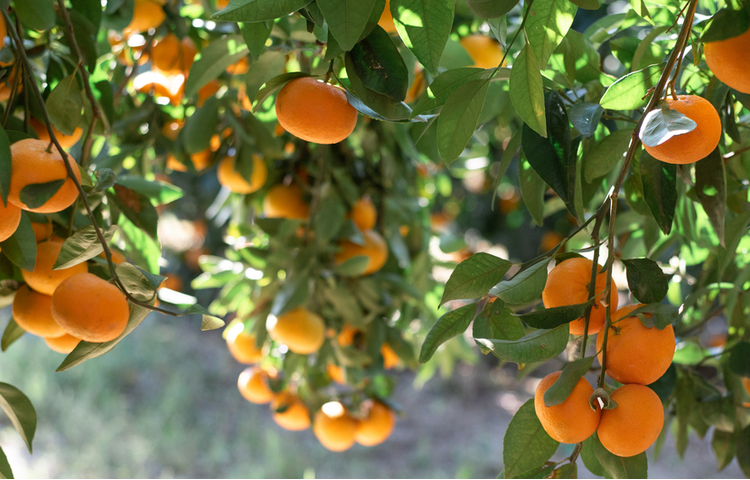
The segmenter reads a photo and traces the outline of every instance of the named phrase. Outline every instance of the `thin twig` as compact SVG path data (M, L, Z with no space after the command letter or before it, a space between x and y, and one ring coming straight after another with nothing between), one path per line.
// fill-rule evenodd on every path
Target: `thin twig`
M518 29L511 40L510 44L507 45L498 66L494 68L493 72L490 76L490 80L497 74L502 67L505 62L506 58L509 53L512 46L517 38L524 27L531 10L532 5L534 0L529 0L526 6L526 11L523 16L522 21Z

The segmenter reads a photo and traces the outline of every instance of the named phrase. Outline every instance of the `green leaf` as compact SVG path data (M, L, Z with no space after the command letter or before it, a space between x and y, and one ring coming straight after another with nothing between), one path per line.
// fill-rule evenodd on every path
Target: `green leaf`
M467 4L473 13L482 18L496 18L507 14L517 5L519 0L467 0Z
M708 217L718 237L722 247L726 247L725 240L725 220L727 192L724 162L718 146L711 154L695 164L695 175L696 181L695 188L696 194Z
M307 300L309 295L309 272L298 272L295 276L287 281L274 298L270 313L277 317L292 310L297 307L304 304Z
M647 478L648 462L645 452L639 454L631 457L619 457L609 452L601 443L595 433L592 438L595 443L595 454L597 459L605 471L608 477L616 479L643 479Z
M71 4L74 11L75 11L87 19L95 30L98 30L103 15L102 6L100 0L71 0Z
M14 478L12 470L5 454L0 446L0 478L10 479Z
M743 341L737 343L730 353L728 365L730 370L737 375L743 377L750 377L750 343Z
M712 17L710 22L703 31L699 41L706 43L720 41L735 37L747 32L750 27L750 9L746 7L736 10L726 8L719 11Z
M26 27L39 31L45 31L54 27L56 18L56 13L53 0L13 0L13 8L19 19Z
M179 135L179 138L184 146L187 153L190 154L197 153L209 148L211 139L219 122L219 115L218 111L220 103L216 97L212 97L207 99L202 107L195 110L193 114L186 118L185 124Z
M535 53L529 46L525 45L517 56L510 73L509 86L511 101L516 111L524 122L542 137L547 137L544 93L541 72Z
M736 440L737 436L735 432L726 432L716 429L715 428L711 443L711 446L716 458L717 462L718 471L721 471L733 460L736 448Z
M519 161L519 182L522 198L531 216L536 223L541 226L544 218L544 194L548 188L545 182L532 167L528 160L522 155ZM523 128L519 131L523 132Z
M545 361L556 357L565 350L568 341L569 325L565 324L551 330L537 330L515 341L490 339L474 339L479 343L493 352L498 358L515 363L529 363Z
M210 314L205 308L198 304L194 304L183 315L197 314L202 316L201 331L208 331L217 329L225 326L225 322L221 319L217 317Z
M736 456L740 467L743 473L746 477L750 477L750 425L740 432L736 445Z
M666 295L668 290L668 278L663 272L656 262L647 258L642 259L622 260L627 270L628 287L635 298L642 303L658 303L662 301Z
M474 338L482 338L506 340L517 340L521 338L525 335L525 329L522 323L518 318L514 316L512 310L504 306L504 303L498 299L496 301L487 305L479 316L474 319L472 334Z
M110 351L139 325L152 310L129 303L130 309L130 314L127 326L122 334L115 339L108 342L100 343L92 343L84 341L79 342L75 349L65 358L56 371L61 372L80 364L89 359L98 357Z
M190 69L190 72L185 82L185 98L191 98L197 94L200 89L226 71L227 67L237 62L248 55L249 51L246 43L241 35L231 35L220 39L212 41L200 52L199 56L193 63Z
M552 54L565 36L572 25L577 9L576 5L568 0L535 0L531 5L532 12L528 17L524 28L529 44L535 55L540 67L546 66Z
M347 90L347 97L351 105L361 113L368 116L381 120L400 121L405 121L409 119L411 115L411 110L408 105L403 102L394 100L387 96L376 92L366 87L358 76L354 67L350 52L345 55L345 63L348 77L350 84L350 90Z
M582 444L581 457L586 468L594 475L603 477L607 474L596 457L595 453L596 441L593 436L585 440L584 440Z
M601 6L598 0L569 0L574 4L581 8L588 10L598 10Z
M139 301L145 302L149 302L155 298L157 289L166 277L163 277L149 273L133 264L125 262L117 265L116 269L117 275L128 293Z
M637 314L645 314L647 313L651 316L640 315L639 318L644 326L648 328L655 327L661 330L667 326L676 322L679 316L679 307L667 304L653 303L641 306L630 312L628 316L637 316ZM620 319L612 318L613 322Z
M655 86L665 64L649 65L643 69L629 74L615 81L607 90L602 97L599 103L604 109L613 110L633 110L641 108L646 105L649 90Z
M463 333L468 327L477 314L477 304L468 304L447 313L439 318L429 331L422 345L419 357L419 363L423 364L430 360L436 351L438 347L453 337Z
M540 309L523 315L518 315L518 318L531 327L539 329L551 329L580 318L585 315L585 311L589 303L576 304L558 307Z
M336 40L339 46L346 52L350 51L359 40L367 25L369 19L374 9L378 2L375 0L317 0L317 5L328 23L329 31Z
M369 257L362 255L358 255L347 260L334 268L334 273L345 276L356 277L361 276L367 268L369 264Z
M655 159L644 150L640 157L640 173L643 189L644 198L655 220L664 234L668 234L671 230L677 201L676 178L676 165L664 163Z
M84 262L98 255L103 252L103 247L100 243L93 225L87 225L76 232L64 242L60 253L53 267L53 270L65 269ZM112 239L117 230L117 226L112 226L102 232L104 237L108 244Z
M4 128L0 127L0 195L3 205L7 207L8 203L7 200L10 189L10 184L12 168L12 162L10 150L10 140Z
M377 25L368 36L353 47L350 53L353 67L364 86L376 92L387 96L396 101L401 101L405 99L409 84L409 74L405 63L388 33Z
M628 130L618 130L613 132L592 147L584 156L584 177L587 183L591 183L596 179L609 174L612 170L625 156L632 138L632 131Z
M563 403L568 397L580 380L589 370L596 356L592 356L576 360L566 365L557 379L544 393L544 402L545 406L549 407Z
M273 24L272 22L257 22L253 23L241 23L241 34L253 59L257 61L265 48L265 44L269 37L272 30Z
M540 297L546 283L547 275L547 265L551 259L545 259L519 272L509 280L502 281L492 288L490 293L498 297L507 303L513 305L518 305L532 302Z
M17 388L7 383L0 382L0 406L6 414L26 445L30 453L32 453L32 444L36 429L37 423L37 414L30 400Z
M15 265L24 270L30 271L34 269L36 258L36 240L32 226L27 213L23 211L20 223L15 232L11 237L0 243L0 248L5 256Z
M435 76L438 72L438 67L453 25L455 2L451 0L432 0L428 2L423 0L392 0L390 4L391 13L397 30L405 45L410 49L425 68Z
M154 205L164 205L172 202L178 200L183 197L183 192L181 188L175 185L162 181L150 181L140 176L136 175L121 174L117 179L117 184L144 195L150 199Z
M316 238L322 241L327 241L335 237L343 225L346 217L347 209L340 196L332 186L328 185L321 197L318 207L314 215L313 222Z
M53 197L65 183L67 179L61 179L50 182L37 184L30 184L23 187L19 195L20 199L27 207L32 209L40 207Z
M255 103L254 110L264 103L266 99L290 81L297 78L307 77L311 75L304 72L291 72L276 76L266 82L264 87L260 90L258 92L255 97Z
M449 96L438 119L437 131L438 137L438 148L443 160L449 163L456 159L460 156L473 134L483 107L489 85L489 80L474 80L459 87Z
M480 252L473 255L459 264L452 273L446 284L440 303L441 307L447 301L458 299L468 299L480 297L486 295L493 286L500 282L505 274L513 264L506 260L487 253Z
M503 461L505 478L510 478L536 468L542 469L546 461L550 459L560 444L550 437L543 428L536 414L534 403L534 399L529 399L516 412L510 422L503 438Z
M311 3L313 0L232 0L228 7L214 14L212 18L223 21L244 22L255 22L272 21L278 18L283 17L304 7Z
M570 117L570 121L577 130L585 137L590 137L594 135L604 110L599 104L587 103L583 102L572 105L569 110Z
M651 147L655 147L662 144L674 137L688 133L692 131L697 127L697 123L682 113L676 110L669 109L668 104L663 103L661 108L652 110L646 114L644 121L639 132L639 137L644 145Z
M60 81L55 87L49 95L46 101L46 107L53 125L62 133L68 135L72 134L81 124L83 119L83 100L81 90L75 73Z
M17 324L13 318L10 318L0 341L0 347L2 351L6 351L9 346L22 336L26 332Z
M444 105L449 96L459 87L470 81L479 79L485 74L486 70L470 67L447 70L434 79L424 94L420 96L412 111L411 118Z
M159 261L161 257L161 247L158 240L152 238L141 229L135 225L124 215L120 215L117 223L120 228L120 232L123 239L128 247L128 256L141 265L147 266L148 271L154 273L160 271Z
M157 239L157 232L158 214L155 208L146 196L121 185L115 185L113 188L114 192L110 191L107 192L107 198L114 203L127 218L136 226L146 232L149 236L155 240Z

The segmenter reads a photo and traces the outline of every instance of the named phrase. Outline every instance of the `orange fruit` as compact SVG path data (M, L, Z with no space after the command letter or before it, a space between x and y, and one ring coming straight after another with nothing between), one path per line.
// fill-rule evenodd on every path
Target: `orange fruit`
M133 17L129 25L123 30L123 34L126 36L156 28L163 22L166 17L165 13L162 7L164 0L135 0L135 4L133 13Z
M286 391L279 394L271 403L271 410L274 412L272 418L278 425L287 430L294 431L300 431L308 429L311 423L309 411L303 402L297 396Z
M295 182L289 185L279 184L271 188L266 195L263 202L263 210L266 217L271 218L281 218L305 220L309 220L309 206L303 199L302 194L302 190Z
M694 121L697 125L695 129L687 133L673 137L658 146L650 147L644 144L644 149L653 157L664 162L674 164L687 164L696 162L706 157L717 147L722 135L722 127L720 118L717 111L707 99L693 95L680 95L676 101L671 96L667 98L669 108L678 111Z
M351 213L351 219L360 230L370 230L374 228L377 216L377 212L373 203L369 197L363 197L356 202L352 208Z
M116 265L118 265L126 261L126 259L124 255L118 251L110 248L110 251L113 263ZM104 252L101 252L98 256L98 257L104 259L106 262L106 256Z
M263 404L271 402L275 398L275 394L270 388L268 384L269 372L258 366L245 368L238 378L238 387L241 394L247 401L257 404Z
M655 442L661 431L664 421L664 412L661 400L655 392L646 386L635 384L627 384L615 390L609 397L617 403L617 407L610 410L603 410L597 431L598 437L604 447L610 452L621 457L628 457L636 455L645 451Z
M341 330L337 336L337 341L341 347L345 347L350 346L354 344L355 336L362 331L354 327L349 324L344 324Z
M80 139L83 132L82 128L77 127L71 135L65 135L59 132L53 125L52 128L53 133L60 144L65 150L75 145ZM50 142L50 136L46 126L43 122L41 122L34 118L29 119L29 125L34 129L38 139L46 142Z
M743 93L750 93L750 57L747 52L750 47L750 28L742 34L722 41L704 43L704 54L707 65L717 78L732 88Z
M397 33L396 27L394 23L390 8L390 0L386 0L385 7L382 13L378 22L378 25L383 28L386 32L391 33Z
M635 384L648 385L659 379L671 365L675 349L675 336L673 328L670 324L662 330L645 327L636 316L627 316L642 304L622 307L611 315L612 324L609 330L607 340L607 374L616 381L625 384ZM598 360L602 362L602 352L603 336L600 332L597 339ZM651 317L650 313L644 316Z
M550 374L543 378L538 385L535 392L534 403L536 413L544 429L553 439L562 443L578 443L590 437L594 432L599 424L602 413L600 408L593 410L589 402L593 389L586 379L580 378L570 395L560 404L548 407L544 403L544 394L547 390L557 379L562 372L558 371Z
M265 162L257 155L253 153L253 169L250 183L235 169L236 161L235 157L225 157L220 163L217 172L217 176L220 184L235 193L246 194L252 193L260 189L266 182L268 173Z
M7 33L5 22L0 22L0 49L4 47L5 43L5 37Z
M366 407L369 407L369 411L366 417L359 421L355 433L355 441L360 444L366 446L375 446L385 441L391 434L395 425L396 418L394 412L387 406L380 402L368 401Z
M342 385L346 383L345 376L343 368L337 365L332 363L327 363L327 372L333 381L337 383Z
M541 238L540 250L544 252L548 251L556 247L564 238L563 236L558 233L554 231L546 231Z
M57 322L70 334L88 342L97 343L107 342L117 338L125 331L129 317L129 306L125 295L114 285L90 273L79 273L68 278L59 285L52 296L52 313Z
M503 51L501 45L495 40L485 35L479 34L472 34L461 39L460 43L468 53L474 62L474 67L486 69L498 67L503 56Z
M386 370L393 368L399 364L400 359L393 349L391 348L389 344L385 343L381 347L380 351L383 358L383 365Z
M12 203L8 202L7 207L3 205L2 201L0 199L0 242L4 241L11 237L15 232L20 223L22 213L20 208Z
M341 403L337 402L328 402L315 414L312 425L313 433L323 446L329 450L339 452L349 449L355 443L355 436L358 423L347 411Z
M249 62L247 57L240 58L240 60L226 68L226 72L232 75L242 75L246 74L249 70Z
M133 85L136 90L141 93L167 98L174 107L181 104L184 94L184 86L185 78L183 74L166 76L160 72L152 71L147 71L136 76L133 81Z
M237 323L229 330L226 339L228 348L232 356L239 362L245 364L254 364L259 362L263 359L262 348L256 345L256 338L254 334L241 323Z
M12 168L11 183L8 201L21 208L30 211L40 213L53 213L61 211L73 204L78 197L78 191L73 180L69 178L64 162L60 154L54 147L48 152L49 143L43 140L31 139L24 139L11 145ZM66 179L64 183L55 194L42 205L35 208L29 208L20 199L21 190L28 185L46 183ZM79 167L69 154L66 159L79 183L81 179Z
M542 296L545 307L550 308L583 303L587 302L588 298L592 266L592 261L586 258L574 257L557 264L549 273ZM603 326L605 322L605 307L602 303L602 296L598 295L591 310L588 334L592 335L598 332ZM570 322L570 334L577 335L584 335L584 317ZM606 272L602 272L596 276L595 294L601 294L606 285ZM616 310L618 302L616 283L612 280L609 302L612 311Z
M414 79L412 83L407 92L404 102L407 103L411 103L417 100L424 91L426 87L426 81L424 71L420 69L415 75Z
M168 139L172 141L176 141L178 137L179 133L184 125L184 120L178 119L174 119L176 120L171 120L164 125L162 129L162 134Z
M229 0L216 0L216 7L219 9L223 9L227 7L229 3Z
M221 86L218 80L214 79L199 89L197 94L198 98L197 105L198 107L202 107L205 101L216 94L219 90Z
M345 91L341 88L318 80L311 77L302 77L289 81L279 92L276 99L275 108L278 120L282 127L291 134L303 140L320 144L333 144L343 141L352 133L356 125L358 113L348 102Z
M49 338L45 338L45 341L50 349L59 353L66 354L72 352L79 343L82 340L69 334L66 333L59 337Z
M13 67L10 73L4 80L0 85L0 101L6 101L10 98L12 91L14 83L17 83L16 87L16 91L15 95L19 95L23 90L23 83L20 78L17 80L16 73L17 75L17 68Z
M210 166L213 152L209 148L200 152L195 153L190 155L190 159L194 166L197 172L201 172Z
M42 294L51 296L62 282L68 278L76 274L88 272L88 267L86 263L81 263L65 269L57 270L52 269L62 248L63 241L54 237L48 241L37 244L37 254L35 266L32 271L22 270L22 275L26 283L33 289Z
M743 377L742 380L743 387L744 387L748 394L750 394L750 377Z
M34 231L35 237L37 243L41 242L47 239L52 235L53 231L53 226L51 221L44 223L32 222L31 223L33 231Z
M320 316L301 307L299 307L277 317L276 321L269 330L269 336L274 340L287 346L291 352L305 355L316 352L323 344L325 337L325 322Z
M17 324L26 331L32 334L42 337L59 337L66 333L53 317L51 309L51 297L47 295L42 294L30 289L27 285L23 285L16 293L13 301L12 308L13 317Z
M373 230L366 230L362 232L364 240L364 245L360 245L347 240L340 242L341 250L334 255L335 264L339 265L351 258L358 256L365 256L369 258L367 266L361 275L369 275L381 269L386 262L388 255L388 251L386 243L382 236Z

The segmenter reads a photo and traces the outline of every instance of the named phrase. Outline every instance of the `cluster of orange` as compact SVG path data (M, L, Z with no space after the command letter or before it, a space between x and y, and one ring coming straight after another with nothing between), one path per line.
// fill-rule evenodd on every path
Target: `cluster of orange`
M366 446L373 446L381 443L389 437L395 424L395 414L386 404L375 400L363 401L357 414L352 414L339 401L329 402L321 406L311 419L310 410L293 388L287 387L279 392L272 391L269 380L277 377L276 369L255 365L263 360L262 346L257 345L255 335L245 331L243 324L237 323L228 330L227 341L229 351L238 362L251 365L242 372L238 380L238 388L243 397L251 403L262 404L270 403L274 421L284 429L295 431L307 430L312 424L313 433L324 446L333 451L342 451L348 449L356 442ZM285 344L291 351L302 354L316 353L324 341L324 320L317 315L302 308L298 308L279 317L269 333L275 341Z
M129 316L129 308L126 298L117 287L90 273L86 262L62 269L52 269L62 249L64 240L52 234L52 223L32 223L37 243L36 261L33 270L21 270L25 283L15 294L12 310L16 323L27 332L43 337L51 348L62 353L69 353L80 341L103 342L115 339L125 330ZM73 180L69 177L63 158L46 140L24 139L11 145L11 180L7 206L0 205L0 239L5 240L13 234L20 223L22 209L34 213L45 214L59 212L71 206L78 199L78 191ZM59 190L41 205L32 207L21 201L21 193L25 186L58 181L65 180ZM81 178L78 166L71 157L67 157L70 166L79 183Z
M644 326L637 316L630 315L639 305L628 305L612 313L606 348L606 374L621 384L609 397L618 405L614 408L602 410L599 404L592 405L593 387L581 377L566 401L549 407L544 404L544 393L557 379L561 372L555 372L545 377L535 391L535 409L542 426L553 439L565 443L578 443L588 438L596 431L603 446L614 454L625 458L641 453L656 441L664 423L664 411L661 401L655 392L647 386L660 378L671 365L675 348L675 335L671 325L661 330ZM542 295L546 307L578 304L587 301L593 262L583 258L571 258L560 263L551 270ZM605 308L598 297L592 309L588 334L598 334L604 325ZM583 335L583 318L570 323L570 333L576 335ZM595 292L600 295L605 287L605 273L596 276ZM613 282L609 301L613 311L617 306L616 287ZM598 360L602 361L603 334L597 336Z

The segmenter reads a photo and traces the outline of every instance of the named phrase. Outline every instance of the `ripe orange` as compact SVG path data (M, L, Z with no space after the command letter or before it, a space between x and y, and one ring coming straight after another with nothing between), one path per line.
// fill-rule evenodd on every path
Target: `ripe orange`
M750 70L750 57L747 52L750 47L750 28L745 33L722 41L704 43L704 54L707 65L717 78L730 87L743 93L750 93L750 78L748 74Z
M404 100L405 103L409 104L417 100L421 95L424 91L426 87L426 81L423 69L422 71L420 68L416 73L413 81L407 92L407 94Z
M355 441L360 444L366 446L374 446L379 444L386 440L391 434L395 425L396 418L394 412L387 406L380 402L367 401L365 407L369 407L369 411L367 417L359 421L355 433Z
M136 90L141 93L167 98L173 106L181 105L184 96L184 90L185 78L183 74L165 76L163 73L155 71L147 71L136 76L133 81L133 85Z
M750 394L750 377L743 377L742 380L743 387L744 387L748 394Z
M383 358L383 365L386 370L393 368L399 364L400 359L393 349L392 349L388 343L383 343L381 347L380 351Z
M565 401L560 404L548 407L544 403L544 394L547 390L557 379L562 372L558 371L550 374L543 378L536 388L534 402L536 414L546 432L554 439L562 443L576 443L581 442L591 436L598 427L602 413L600 408L593 410L589 402L593 389L586 379L580 378L573 390Z
M271 218L281 218L305 220L309 220L309 205L303 200L301 188L295 182L289 185L279 184L271 188L266 195L263 202L263 210L266 217Z
M664 421L664 411L661 401L656 393L646 386L635 384L627 384L615 390L609 397L619 405L612 410L603 410L597 431L598 437L604 447L613 454L623 457L630 457L643 452L656 441L661 431Z
M327 402L315 415L313 419L312 429L314 434L324 447L332 451L340 452L348 449L354 444L356 431L358 423L347 411L341 403L337 402Z
M5 22L0 22L0 49L4 48L5 42L5 37L7 33Z
M247 57L240 58L240 60L226 68L226 72L232 75L242 75L246 74L249 70L249 62Z
M675 349L675 336L673 328L670 324L662 330L655 328L646 328L636 316L628 316L630 312L643 305L630 305L621 308L611 315L612 325L609 330L607 341L607 374L616 381L625 384L635 384L648 385L659 379L667 370L672 362ZM597 341L598 360L602 362L602 354L603 334L598 334Z
M15 232L20 223L21 217L22 215L21 208L9 202L6 208L0 199L0 242L4 241L11 237Z
M378 25L383 28L386 32L391 33L397 33L396 27L394 23L390 8L390 0L386 0L385 7L378 22Z
M53 147L51 151L47 151L49 143L43 140L31 139L24 139L11 145L12 166L11 183L8 201L25 210L40 213L53 213L61 211L73 204L78 197L78 191L73 180L69 178L64 162L58 151ZM21 190L28 185L46 183L63 179L67 179L55 194L41 206L34 208L29 208L20 199ZM67 158L74 174L80 183L81 178L79 167L69 154Z
M151 61L153 66L166 74L177 74L184 73L189 71L197 52L195 44L191 38L186 36L180 40L173 33L169 33L154 45L151 52Z
M333 363L327 363L327 372L333 381L339 384L344 385L346 382L345 376L343 368Z
M275 394L270 388L268 384L269 372L258 366L245 368L238 378L238 387L240 392L245 399L251 403L262 404L269 403L275 398Z
M336 337L337 341L340 346L345 347L353 345L355 340L355 336L362 331L354 327L349 324L344 324L341 330Z
M694 121L697 125L695 129L685 134L676 136L657 146L651 147L644 144L644 149L653 157L664 162L674 164L687 164L696 162L708 156L716 147L721 139L722 131L721 121L717 111L707 99L693 95L680 95L676 101L671 96L667 98L669 108L678 111Z
M269 330L269 336L274 340L285 345L293 352L304 355L316 352L322 345L325 339L325 322L320 316L301 307L299 307L277 317L275 322Z
M557 264L549 273L542 296L545 307L548 308L585 303L588 299L590 279L591 279L592 261L585 258L574 257ZM605 322L605 307L602 303L602 296L598 295L591 311L588 334L592 335L598 332L603 326ZM577 335L584 335L584 317L570 322L570 334ZM595 294L601 294L606 285L606 272L597 274L595 289ZM618 302L616 283L612 280L612 286L609 298L609 302L612 311L616 310Z
M179 119L175 119L168 122L163 126L162 130L162 134L168 139L172 141L176 141L180 131L184 125L184 120Z
M278 120L282 127L294 136L306 141L322 144L333 144L343 141L352 133L356 125L358 115L356 110L349 104L345 92L342 88L328 84L311 77L301 77L288 82L279 92L276 99L275 107Z
M503 56L503 51L501 45L495 40L483 34L472 34L461 39L460 43L468 53L474 62L474 67L486 69L498 67Z
M22 275L26 283L33 289L42 294L51 296L63 281L72 276L81 273L88 272L88 267L86 263L81 263L65 269L59 270L52 270L62 248L63 241L54 237L48 241L37 244L37 255L35 267L33 271L22 270Z
M57 322L70 334L88 342L97 343L107 342L117 338L125 331L129 317L129 306L125 295L114 285L90 273L79 273L68 278L59 285L52 296L52 313Z
M217 172L217 176L220 184L235 193L246 194L252 193L260 189L265 183L268 175L266 164L259 156L254 154L253 157L253 169L250 183L235 169L236 157L225 157L220 163Z
M31 290L27 285L23 285L16 293L13 302L12 311L13 317L18 325L26 331L32 334L42 337L58 337L64 335L65 331L55 320L52 314L51 307L51 297Z
M369 258L367 266L361 275L369 275L381 269L386 262L388 255L388 248L382 236L373 230L366 230L362 232L364 240L364 245L359 245L348 240L340 241L341 250L334 255L335 264L339 265L351 258L358 256L365 256Z
M80 139L83 132L82 128L77 127L71 135L65 135L59 132L53 125L52 128L53 133L60 144L63 148L67 149L75 145ZM46 125L34 118L29 119L29 125L34 129L38 139L46 142L50 142L50 137Z
M161 25L166 17L165 13L162 7L164 0L135 0L135 4L133 13L133 17L130 24L122 31L126 37L135 33L148 31L150 29L154 29Z
M256 339L254 334L241 323L236 323L229 331L226 338L228 348L232 356L239 362L245 364L254 364L259 362L263 359L262 348L256 347Z
M199 89L197 96L198 97L197 104L198 107L202 107L205 101L210 98L214 96L219 90L221 86L218 80L214 79Z
M351 219L360 230L370 230L374 228L377 216L377 212L373 203L369 197L363 197L356 202L352 208L351 213Z
M32 222L31 223L33 231L34 231L35 237L37 243L41 242L47 239L52 235L53 231L53 226L51 221L44 223Z
M53 338L45 338L45 341L50 349L59 353L66 354L71 353L79 343L82 340L69 334L66 333L61 336Z
M273 412L273 420L284 429L292 431L300 431L308 429L311 423L309 411L303 402L296 396L286 391L279 394L271 403L271 409ZM280 409L284 409L283 411L279 412Z

